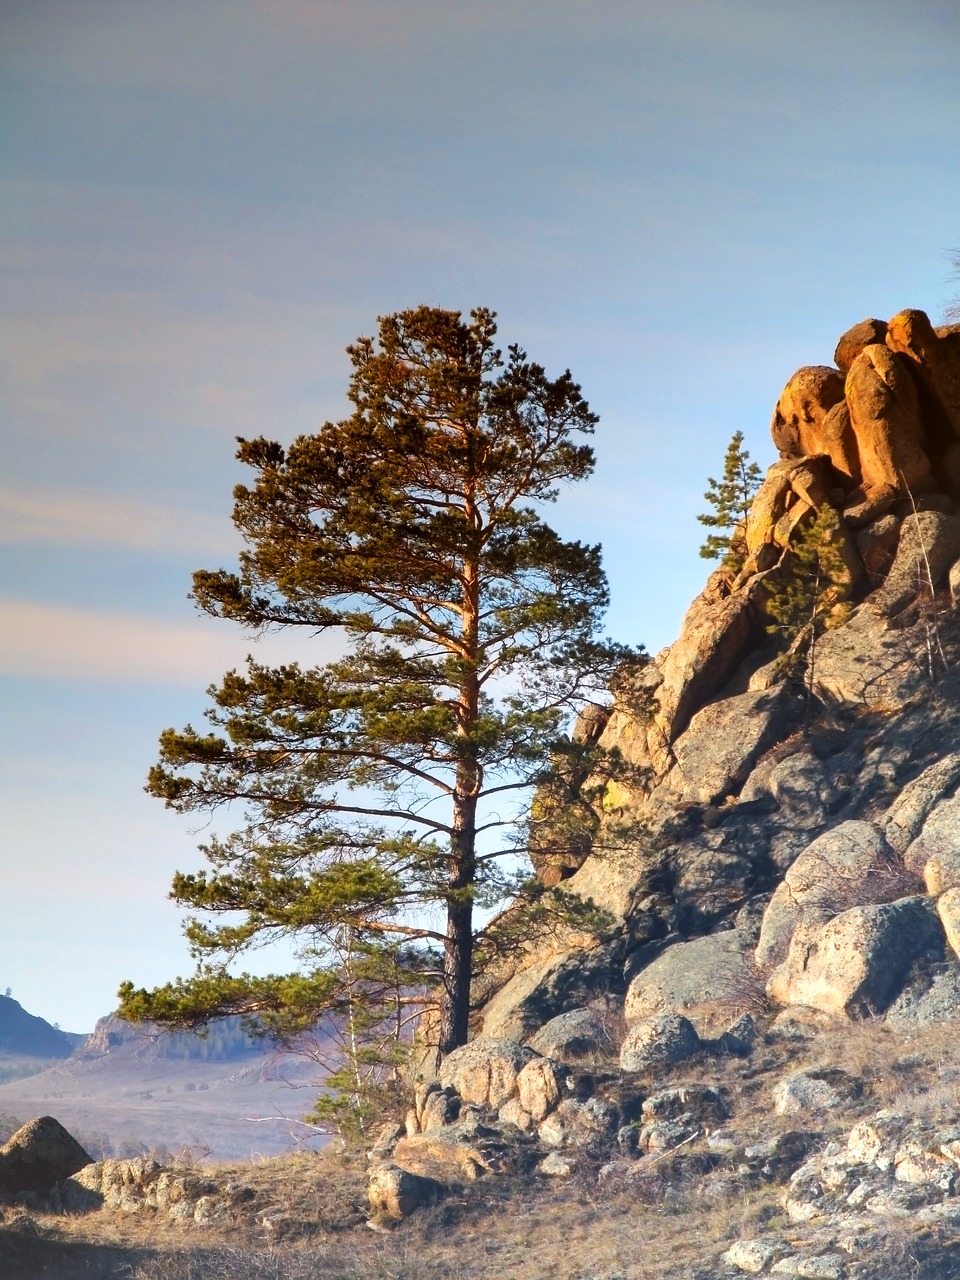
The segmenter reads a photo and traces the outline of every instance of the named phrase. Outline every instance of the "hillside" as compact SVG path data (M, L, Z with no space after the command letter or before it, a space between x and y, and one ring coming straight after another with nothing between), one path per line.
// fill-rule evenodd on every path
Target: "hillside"
M790 379L773 412L772 435L781 457L769 470L725 559L688 610L677 642L656 656L639 685L579 726L632 765L631 778L608 785L596 813L593 844L566 845L545 826L535 869L545 885L593 902L601 922L594 930L508 912L505 924L523 925L525 943L475 984L472 1039L434 1069L426 1025L404 1115L384 1127L363 1157L337 1161L331 1155L203 1174L147 1160L82 1163L8 1213L5 1245L26 1276L54 1257L66 1277L129 1267L137 1280L325 1276L468 1280L708 1280L745 1274L828 1280L949 1280L960 1275L960 751L960 327L934 329L922 312L903 311L888 322L868 319L841 336L832 365L805 366ZM45 1073L44 1107L64 1120L97 1073L121 1112L137 1105L117 1084L224 1066L164 1057L106 1027L92 1058L77 1057ZM20 1158L16 1142L0 1152L0 1183ZM801 602L788 629L782 623L787 598Z
M275 1155L319 1142L301 1122L317 1093L325 1072L312 1057L278 1053L273 1045L250 1038L237 1019L218 1020L206 1034L161 1032L155 1028L130 1025L111 1015L99 1020L94 1032L52 1067L48 1061L12 1056L5 1060L12 1076L0 1088L0 1114L23 1121L40 1114L54 1112L89 1149L103 1155L131 1155L150 1150L179 1151L185 1147L217 1159L246 1159L254 1155Z
M0 1055L15 1055L35 1059L59 1059L68 1057L85 1037L63 1032L40 1017L30 1014L14 999L9 996L0 996Z

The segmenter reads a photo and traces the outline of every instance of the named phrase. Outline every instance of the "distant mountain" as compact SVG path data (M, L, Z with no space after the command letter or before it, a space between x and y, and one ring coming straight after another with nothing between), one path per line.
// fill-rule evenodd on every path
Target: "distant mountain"
M37 1115L54 1114L92 1155L130 1155L156 1150L206 1152L220 1159L245 1159L301 1149L304 1143L321 1146L325 1138L302 1119L313 1104L326 1076L322 1063L335 1055L335 1047L318 1031L316 1053L280 1053L272 1043L251 1039L238 1018L217 1020L206 1034L167 1032L149 1024L133 1025L110 1015L99 1020L94 1032L71 1054L52 1060L0 1051L0 1135Z
M63 1032L42 1018L26 1012L16 1000L8 996L0 996L0 1053L42 1059L62 1059L70 1056L79 1043L84 1041L86 1037Z
M123 1051L127 1057L141 1061L177 1060L184 1061L232 1062L263 1054L264 1045L247 1031L240 1016L216 1019L202 1032L170 1032L149 1023L131 1024L111 1014L99 1019L93 1033L84 1039L74 1055L79 1059L88 1060Z

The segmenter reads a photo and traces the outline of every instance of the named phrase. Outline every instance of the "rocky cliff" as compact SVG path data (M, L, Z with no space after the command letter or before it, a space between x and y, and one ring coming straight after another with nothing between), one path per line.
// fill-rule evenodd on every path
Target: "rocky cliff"
M935 329L921 311L903 311L888 322L865 320L840 337L832 366L805 366L790 378L774 410L771 431L781 458L770 468L726 557L687 612L679 637L603 718L594 713L579 729L633 766L631 782L606 786L592 849L581 842L539 861L540 878L600 907L608 926L594 936L556 928L477 983L476 1040L444 1061L438 1080L421 1083L404 1135L383 1145L370 1193L377 1212L393 1216L443 1182L527 1163L549 1177L584 1171L655 1197L720 1197L771 1185L786 1228L752 1231L725 1251L721 1271L829 1276L891 1274L891 1223L909 1217L940 1233L929 1248L910 1243L918 1274L954 1275L960 1214L960 1107L916 1102L943 1074L942 1047L960 1016L960 518L960 326ZM773 603L809 568L803 551L815 526L829 549L829 574L805 585L808 614L785 634ZM851 1063L853 1044L873 1062Z
M954 940L960 942L960 757L955 729L960 695L960 326L934 329L921 311L903 311L888 322L865 320L840 337L833 366L802 367L788 382L773 412L772 434L781 458L769 469L731 554L687 612L678 641L657 656L643 679L652 714L615 704L599 740L637 767L644 785L608 787L594 853L571 850L562 887L596 902L614 922L606 938L593 946L561 937L548 955L540 939L525 962L480 992L478 1028L486 1035L529 1038L551 1017L600 999L624 1014L628 1025L665 1010L685 1013L711 1032L741 993L760 990L773 1009L799 1006L849 1018L905 1015L960 989ZM809 627L792 641L772 632L768 600L795 569L797 544L823 508L830 508L835 570L825 606L835 615L811 652Z

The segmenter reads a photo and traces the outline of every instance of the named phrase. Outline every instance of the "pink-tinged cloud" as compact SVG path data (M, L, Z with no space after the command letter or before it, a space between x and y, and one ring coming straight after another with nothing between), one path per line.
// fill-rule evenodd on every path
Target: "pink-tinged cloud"
M165 554L184 552L229 556L235 554L238 542L229 525L222 517L102 494L36 489L24 491L0 488L0 544L38 544L71 547L100 545L131 548Z
M229 669L242 666L249 653L259 662L276 664L296 660L314 665L334 659L338 652L338 638L334 635L274 634L259 638L243 634L231 625L198 615L194 620L182 622L39 603L21 599L0 597L0 675L52 679L191 686L201 690Z

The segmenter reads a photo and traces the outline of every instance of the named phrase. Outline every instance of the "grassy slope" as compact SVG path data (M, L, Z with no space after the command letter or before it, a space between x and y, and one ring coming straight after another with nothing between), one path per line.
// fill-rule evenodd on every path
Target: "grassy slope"
M786 1234L802 1235L804 1228L786 1223L780 1204L781 1188L771 1183L748 1189L734 1181L723 1196L695 1177L675 1180L650 1197L634 1187L598 1182L596 1164L586 1160L580 1174L569 1180L486 1178L457 1190L433 1208L422 1210L386 1236L365 1227L366 1161L323 1153L217 1170L217 1178L234 1178L256 1189L255 1211L231 1229L176 1226L145 1214L100 1213L69 1219L32 1213L18 1222L15 1208L5 1209L5 1227L0 1233L0 1275L23 1280L53 1275L63 1280L307 1280L571 1280L711 1280L720 1274L717 1257L732 1241L778 1224ZM814 1123L825 1141L846 1132L857 1118L888 1105L947 1120L960 1119L960 1068L955 1063L955 1028L929 1029L911 1038L870 1023L823 1033L810 1043L766 1043L747 1060L704 1060L672 1081L700 1079L727 1088L734 1113L729 1125L743 1141L767 1137L778 1129L812 1126L810 1120L775 1117L770 1104L771 1087L786 1071L803 1066L840 1066L865 1080L865 1097ZM944 1277L960 1275L954 1244L908 1223L877 1224L887 1231L885 1260L874 1273L865 1262L859 1276L891 1276L891 1255L902 1258L905 1274ZM934 1269L922 1269L928 1255Z

